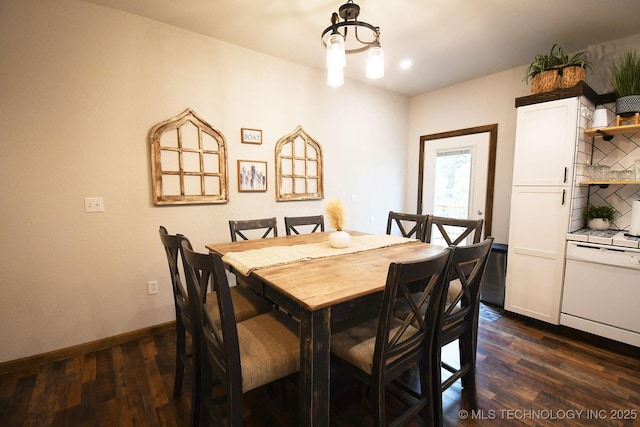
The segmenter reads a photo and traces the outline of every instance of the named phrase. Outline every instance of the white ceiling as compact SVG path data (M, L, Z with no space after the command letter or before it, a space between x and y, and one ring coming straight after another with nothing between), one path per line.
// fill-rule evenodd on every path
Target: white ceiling
M555 42L569 52L578 51L592 45L640 33L640 0L355 0L361 8L360 19L380 28L386 64L385 77L374 81L364 78L365 53L348 55L345 76L405 95L411 96L530 63L536 53L548 51ZM318 69L324 70L324 52L319 35L330 23L330 16L347 0L83 0L89 2L143 16L267 54ZM412 59L413 67L408 70L400 70L399 63L404 59Z

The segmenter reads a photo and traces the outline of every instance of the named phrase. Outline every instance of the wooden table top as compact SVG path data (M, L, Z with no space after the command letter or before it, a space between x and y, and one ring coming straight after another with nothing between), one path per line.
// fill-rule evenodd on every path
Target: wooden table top
M442 251L445 247L428 244L417 240L414 242L360 252L302 261L279 266L261 268L253 271L250 275L268 284L283 294L288 296L307 309L313 311L321 309L363 296L382 291L385 285L390 262L406 262L430 257ZM223 255L228 252L262 248L272 246L317 243L327 241L329 232L240 241L206 245L210 251ZM353 235L361 235L366 233L350 232Z

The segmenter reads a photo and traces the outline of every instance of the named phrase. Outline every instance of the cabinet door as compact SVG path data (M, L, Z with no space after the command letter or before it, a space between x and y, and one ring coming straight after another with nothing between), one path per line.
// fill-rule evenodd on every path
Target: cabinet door
M559 320L564 268L565 238L568 227L569 215L568 189L561 187L535 187L522 186L513 188L512 194L510 227L509 231L508 262L505 295L505 309L517 313L558 325Z
M577 134L578 98L568 98L518 108L514 164L513 185L569 185L573 171L573 164Z

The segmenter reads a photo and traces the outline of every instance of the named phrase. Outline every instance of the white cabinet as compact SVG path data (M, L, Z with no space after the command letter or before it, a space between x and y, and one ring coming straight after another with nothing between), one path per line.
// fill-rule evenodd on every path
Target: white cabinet
M577 133L578 98L569 98L521 107L517 111L517 121L513 179L513 186L526 185L567 185L573 171L575 144Z
M575 97L526 106L518 108L509 234L508 259L504 309L554 324L559 323L564 271L565 237L569 227L570 207L579 107L579 99Z

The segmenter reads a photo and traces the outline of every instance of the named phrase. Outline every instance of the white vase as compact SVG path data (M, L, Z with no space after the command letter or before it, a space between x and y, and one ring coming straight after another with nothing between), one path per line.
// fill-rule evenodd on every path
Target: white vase
M336 231L329 234L329 243L331 247L336 248L345 248L349 246L351 240L350 236L347 232L343 231Z
M588 221L587 225L589 229L594 230L606 230L608 229L610 224L608 219L604 218L593 218Z

